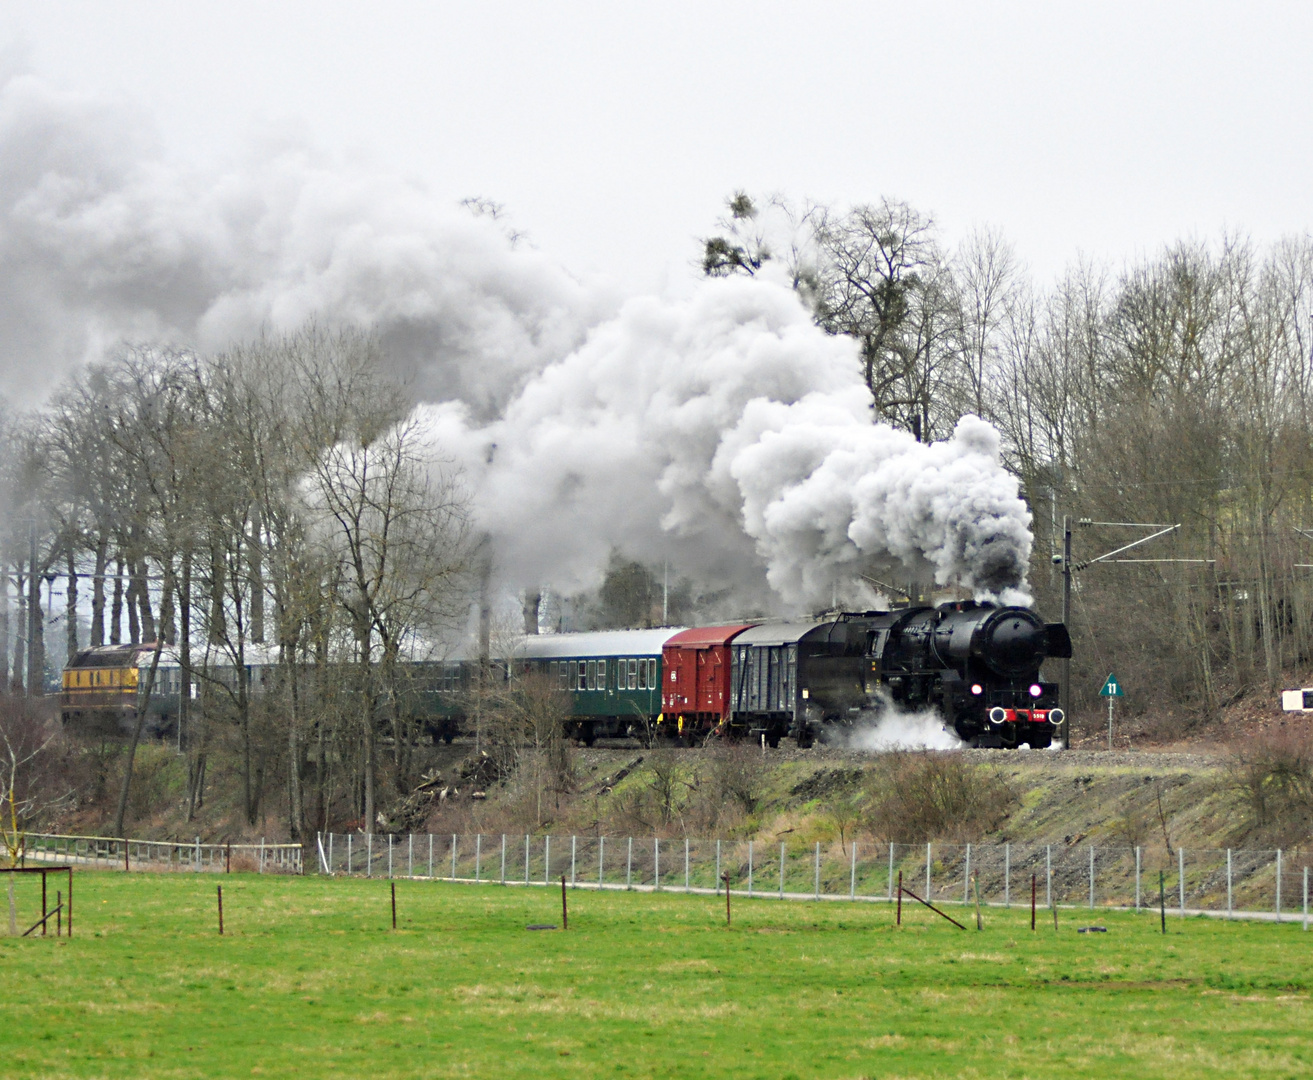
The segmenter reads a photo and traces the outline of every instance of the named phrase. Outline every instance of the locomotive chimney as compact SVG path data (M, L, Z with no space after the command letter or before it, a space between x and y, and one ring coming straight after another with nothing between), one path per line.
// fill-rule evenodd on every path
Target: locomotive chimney
M541 591L535 588L526 590L522 602L523 623L525 635L537 635L539 631L539 617L541 598Z

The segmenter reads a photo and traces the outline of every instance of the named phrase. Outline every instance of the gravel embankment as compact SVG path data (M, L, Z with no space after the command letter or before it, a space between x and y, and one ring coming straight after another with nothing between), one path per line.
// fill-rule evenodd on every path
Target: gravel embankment
M1197 750L1102 750L1086 749L1031 751L1019 751L995 749L967 749L945 752L961 754L968 760L991 763L1003 766L1034 766L1066 771L1074 769L1144 769L1188 772L1213 771L1224 766L1225 760L1221 752L1201 748ZM766 749L761 759L767 766L790 762L858 765L878 760L880 752L821 747L803 750L783 745L776 750ZM579 754L586 767L619 767L654 752L637 746L600 746L580 750ZM698 750L674 749L674 753L699 754Z

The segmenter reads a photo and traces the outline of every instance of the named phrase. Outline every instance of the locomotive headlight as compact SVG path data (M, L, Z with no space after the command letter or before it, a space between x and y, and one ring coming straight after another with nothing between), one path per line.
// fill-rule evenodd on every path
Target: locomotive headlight
M972 685L970 689L971 694L977 696L981 695L983 693L983 689L982 685L977 683Z
M1006 719L1006 711L1002 708L996 706L990 710L988 716L990 721L995 724L1002 724Z
M1061 725L1065 717L1064 711L1060 708L1049 709L1048 718L1050 723L1055 726Z
M1043 691L1041 685L1037 684L1032 684L1029 688L1030 695L1034 698L1040 697Z

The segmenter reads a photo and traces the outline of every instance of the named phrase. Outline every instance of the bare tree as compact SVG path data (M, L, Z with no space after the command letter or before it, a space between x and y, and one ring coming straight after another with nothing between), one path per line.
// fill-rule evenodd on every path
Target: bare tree
M350 624L358 673L366 828L372 829L377 816L376 729L380 710L393 731L393 781L400 790L408 780L410 748L416 735L400 688L398 664L405 653L423 649L464 607L470 562L467 498L456 471L430 453L414 420L396 420L403 401L399 391L379 386L371 341L363 337L336 338L331 356L300 355L305 435L318 445L305 496L325 550L340 565L338 600ZM356 384L359 395L330 394L331 388Z

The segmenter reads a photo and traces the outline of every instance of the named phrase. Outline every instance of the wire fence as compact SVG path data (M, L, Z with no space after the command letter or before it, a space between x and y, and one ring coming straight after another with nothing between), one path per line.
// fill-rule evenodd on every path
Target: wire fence
M145 870L205 872L252 871L263 873L299 874L303 872L301 844L259 844L201 843L199 836L192 842L162 841L36 833L24 835L23 860L40 863L53 861L92 867Z
M1164 907L1179 914L1202 912L1268 917L1307 916L1310 852L1273 849L1172 849L1086 844L891 844L675 838L505 834L318 834L312 857L316 872L370 877L442 879L483 884L552 885L563 877L573 887L719 892L726 877L734 894L785 899L891 901L901 873L904 886L935 902L974 902L973 880L983 904L1029 907L1033 887L1037 906L1140 909ZM193 872L246 871L299 874L305 871L301 844L221 844L28 833L24 860L127 869Z
M1033 890L1037 906L1140 909L1164 907L1176 913L1210 912L1281 917L1308 913L1309 853L1243 849L1158 849L1094 845L994 844L976 845L771 842L763 840L714 840L519 834L427 834L375 835L323 833L316 838L318 871L323 874L431 878L477 883L543 885L565 880L575 887L719 892L725 875L734 894L785 899L892 901L900 875L906 887L936 902L974 902L973 879L983 903L998 906L1030 906Z

